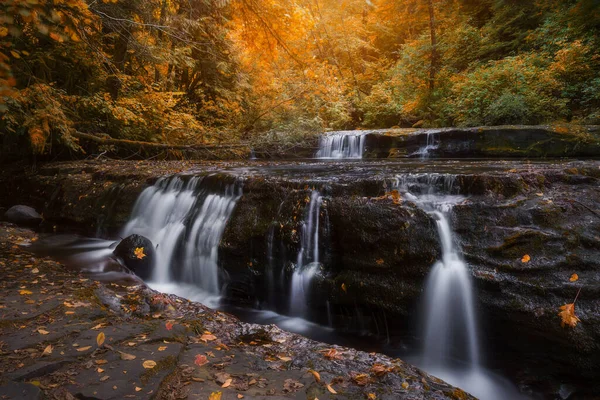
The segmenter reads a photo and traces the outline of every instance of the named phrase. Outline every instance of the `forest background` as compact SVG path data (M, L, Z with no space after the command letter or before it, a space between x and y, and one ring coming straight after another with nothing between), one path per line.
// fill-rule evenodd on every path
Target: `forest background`
M81 135L176 145L210 145L280 141L297 144L323 131L373 128L466 126L557 123L600 124L600 0L529 1L513 0L3 0L0 5L0 136L3 153L19 155L73 156L82 153Z

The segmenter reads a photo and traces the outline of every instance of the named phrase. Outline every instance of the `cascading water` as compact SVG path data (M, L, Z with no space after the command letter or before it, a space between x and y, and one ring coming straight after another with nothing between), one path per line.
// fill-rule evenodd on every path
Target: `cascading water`
M434 218L436 223L442 251L442 259L436 262L429 273L425 286L423 314L425 318L422 335L424 339L421 357L415 362L428 372L468 391L472 394L484 400L516 399L521 397L506 380L481 368L480 348L473 290L469 268L462 258L449 222L449 216L453 206L466 199L457 193L458 189L455 185L456 177L451 175L433 174L409 174L397 178L395 185L407 200L412 201Z
M237 201L242 196L241 188L237 182L215 190L202 183L208 178L192 177L186 182L180 177L160 178L155 185L145 189L136 202L131 218L121 233L123 237L136 233L148 237L156 246L156 255L152 283L162 285L172 283L174 279L173 265L178 263L183 267L179 277L184 283L198 286L208 295L218 295L220 291L219 283L218 246L227 222L233 211Z
M312 279L320 267L319 260L319 218L322 201L322 197L318 191L312 191L308 207L305 213L305 218L302 224L301 233L301 247L298 253L296 265L292 278L290 296L290 315L301 317L305 317L306 315L310 284Z
M347 131L342 131L321 136L319 145L319 149L315 155L315 158L326 159L361 159L364 152L365 140L366 136L365 132Z
M432 132L428 132L426 138L426 145L420 148L420 149L411 155L418 156L422 159L426 159L430 157L430 153L438 149L440 143L439 134Z

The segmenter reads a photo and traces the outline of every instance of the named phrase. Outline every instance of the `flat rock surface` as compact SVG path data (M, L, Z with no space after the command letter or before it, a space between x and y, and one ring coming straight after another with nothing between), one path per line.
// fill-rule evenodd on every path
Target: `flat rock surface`
M42 398L57 399L140 399L149 398L172 399L324 399L335 398L358 399L470 399L470 395L398 359L317 342L283 331L272 325L265 326L243 323L232 316L174 296L161 294L142 285L126 286L96 282L50 259L31 256L25 247L37 238L33 232L6 224L0 224L0 399Z

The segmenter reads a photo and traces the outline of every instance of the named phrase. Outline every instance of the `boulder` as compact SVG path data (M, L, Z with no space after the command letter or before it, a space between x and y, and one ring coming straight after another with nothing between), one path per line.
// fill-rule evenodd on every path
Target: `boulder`
M150 240L142 235L133 234L120 241L114 250L113 254L121 259L128 268L141 278L145 279L150 276L155 256L154 246Z
M38 226L42 222L43 218L36 210L31 207L23 205L17 205L13 206L5 212L4 217L6 221L20 225L33 226Z

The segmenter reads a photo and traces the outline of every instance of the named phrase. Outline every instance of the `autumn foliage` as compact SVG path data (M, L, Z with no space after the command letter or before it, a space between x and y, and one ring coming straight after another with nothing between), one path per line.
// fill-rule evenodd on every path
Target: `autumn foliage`
M181 0L7 0L0 3L0 130L3 153L83 154L76 132L106 137L172 144L199 144L246 141L285 140L298 141L326 129L340 129L460 125L533 124L566 121L591 124L600 122L600 57L598 37L600 26L600 6L596 0L525 2L510 0Z

